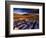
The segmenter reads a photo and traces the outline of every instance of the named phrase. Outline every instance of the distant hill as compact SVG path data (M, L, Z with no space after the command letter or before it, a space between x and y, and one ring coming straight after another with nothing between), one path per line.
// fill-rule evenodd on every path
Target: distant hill
M37 14L38 15L32 14L23 14L25 15L19 14L15 14L14 12L13 16L14 20L24 20L28 19L35 20L39 20L39 15Z

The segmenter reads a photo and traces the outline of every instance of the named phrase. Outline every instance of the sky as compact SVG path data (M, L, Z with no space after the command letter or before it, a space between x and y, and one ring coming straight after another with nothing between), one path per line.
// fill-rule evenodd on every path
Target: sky
M13 8L13 12L15 13L22 14L34 13L39 13L39 9L32 9L20 8Z

